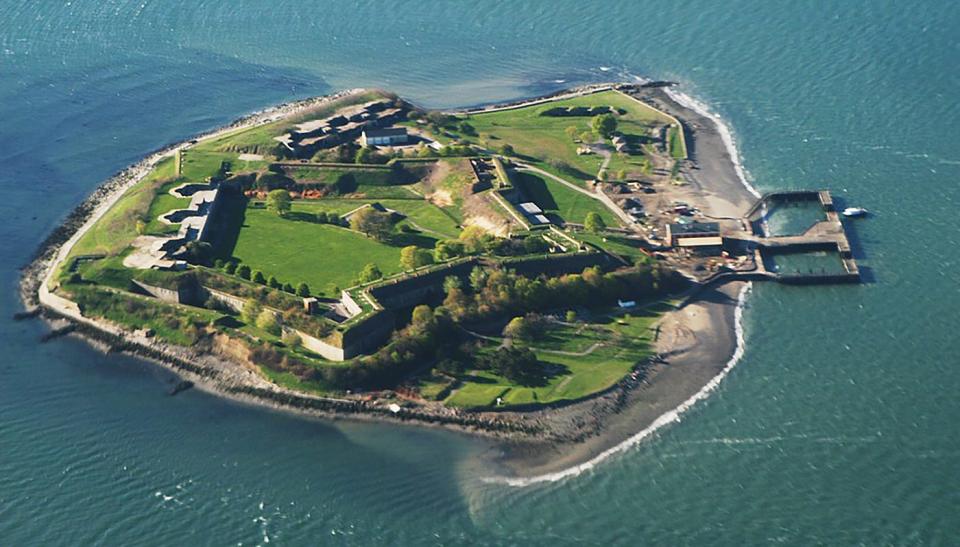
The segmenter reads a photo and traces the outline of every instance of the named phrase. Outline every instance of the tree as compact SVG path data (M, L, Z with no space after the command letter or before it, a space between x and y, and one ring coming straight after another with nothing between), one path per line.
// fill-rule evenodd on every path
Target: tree
M259 303L253 299L248 299L245 303L241 311L240 317L243 322L251 325L255 324L256 320L262 309Z
M252 281L259 284L266 284L266 279L262 271L258 270L253 273Z
M455 276L445 276L443 283L444 292L449 293L453 289L462 289L462 282L460 278Z
M511 156L515 155L515 151L512 145L508 144L503 144L500 148L500 153L505 156Z
M504 336L511 338L522 340L527 340L531 337L532 331L531 326L526 318L518 316L513 318L506 326L503 331Z
M433 255L427 250L411 245L401 249L401 255L400 262L402 267L407 270L413 269L433 263Z
M622 181L626 179L627 175L626 171L623 169L621 169L617 171L616 176L618 180Z
M586 215L584 222L584 226L589 232L598 233L606 229L606 224L602 217L597 212L591 212Z
M249 280L251 275L251 270L249 266L245 265L241 265L236 269L236 274L243 279Z
M224 266L224 270L227 274L232 275L237 272L237 263L233 261L228 261Z
M605 138L610 138L617 128L617 119L611 114L608 113L597 116L592 119L591 126L594 131Z
M388 239L393 230L393 226L390 214L376 210L372 207L364 207L350 216L350 224L351 228L367 235L381 241Z
M572 140L577 140L578 130L576 126L571 125L566 127L564 131L568 137Z
M321 224L325 224L329 223L329 217L327 213L328 212L321 211L317 213L316 214L316 222Z
M303 297L305 298L310 296L310 291L309 287L305 282L301 282L297 287L296 292L297 296Z
M295 288L289 283L285 283L283 286L283 291L291 294L295 294Z
M459 241L449 240L440 240L435 244L434 256L435 260L439 262L462 256L465 252L465 244Z
M281 328L275 313L269 310L262 310L256 319L256 326L260 329L274 335L279 335L281 331Z
M146 231L147 223L140 219L138 219L135 224L135 229L137 234L139 235L143 235Z
M431 330L436 323L432 309L427 305L422 304L415 307L412 313L411 320L411 325L421 332Z
M266 203L267 209L275 212L282 217L291 210L291 199L288 191L283 189L277 189L269 192L267 196Z
M367 263L359 275L359 282L362 284L371 282L382 278L383 274L377 265L373 263Z
M275 289L280 289L282 286L275 276L270 276L267 282L268 286Z
M594 134L589 131L583 131L579 137L581 142L588 144L594 141Z
M543 382L543 368L533 351L528 348L512 346L503 348L485 358L482 364L497 374L511 381L521 385L535 385Z
M568 310L566 313L566 322L571 323L576 322L577 318L577 314L576 311L572 310Z

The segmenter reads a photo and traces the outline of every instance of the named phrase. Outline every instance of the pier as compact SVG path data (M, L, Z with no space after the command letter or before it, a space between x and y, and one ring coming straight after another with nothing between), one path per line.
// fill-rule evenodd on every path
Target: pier
M728 244L738 245L754 255L756 269L750 273L751 277L773 279L784 283L805 284L859 283L861 279L859 268L853 256L843 223L835 208L831 193L827 190L799 190L767 193L754 203L743 218L744 231L737 231L722 234ZM823 220L816 221L799 235L766 235L761 227L769 206L780 203L799 202L805 201L818 202L825 216ZM774 263L774 257L794 254L813 253L818 252L836 253L840 263L840 270L832 271L781 272L767 266Z

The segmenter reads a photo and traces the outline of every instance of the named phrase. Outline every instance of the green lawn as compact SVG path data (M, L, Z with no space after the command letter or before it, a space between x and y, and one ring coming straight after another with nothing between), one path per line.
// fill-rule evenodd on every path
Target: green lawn
M444 238L451 239L458 237L460 231L456 220L444 210L423 199L367 199L335 198L331 199L294 201L294 210L315 213L322 211L331 212L342 215L367 203L379 203L388 208L400 212L407 216L406 222L415 224L426 232L426 236L436 239Z
M262 270L266 276L274 275L282 282L295 285L305 281L315 294L324 293L332 283L343 289L352 285L360 270L368 263L375 263L386 276L400 271L399 257L401 246L412 244L431 249L439 238L456 238L459 234L457 223L441 209L424 200L396 199L372 200L354 199L294 200L290 218L281 218L257 204L246 209L244 222L232 253L233 257L255 270ZM420 234L398 234L392 244L382 243L345 228L295 220L297 213L315 214L321 211L341 215L374 200L407 216L406 223L412 223L424 231Z
M515 172L513 177L515 182L523 191L526 196L548 213L553 213L561 217L564 221L582 224L588 212L597 212L609 226L616 226L620 224L617 217L604 205L599 201L570 188L552 179L528 172Z
M584 232L579 232L573 235L576 239L590 243L602 248L611 253L619 255L629 259L635 263L648 261L651 258L640 250L640 241L629 239L623 236L609 233L601 235Z
M176 179L160 186L154 199L151 203L147 215L147 219L146 234L162 235L172 233L176 233L179 228L179 224L168 224L159 220L159 216L170 212L171 211L188 207L191 200L190 198L179 198L169 193L174 188L183 184L183 179Z
M576 126L578 134L590 130L591 117L552 117L539 115L542 111L561 106L609 106L625 110L626 114L618 117L620 131L627 135L646 135L651 122L669 123L669 119L649 107L615 91L608 91L586 96L516 109L469 116L469 121L479 133L479 140L487 146L495 149L507 143L511 144L518 154L542 161L557 159L565 162L581 172L575 177L581 180L593 178L598 171L603 159L596 155L577 156L576 151L579 145L566 135L565 127ZM622 158L615 154L608 170L630 169L639 163L642 155Z
M212 151L200 149L189 149L182 152L181 178L193 182L204 182L207 178L219 173L223 161L229 163L231 173L239 173L253 171L266 167L269 162L262 160L239 160L239 154Z
M126 191L123 195L90 230L86 232L72 249L71 256L90 254L116 254L122 251L137 237L136 228L136 221L148 214L150 206L158 189L175 177L175 165L173 157L158 162L157 166L142 180Z
M491 406L497 397L502 397L506 404L548 403L565 400L575 400L610 387L631 371L635 364L651 355L652 325L665 308L659 304L645 309L635 310L631 316L601 316L592 324L575 326L555 325L528 345L537 349L538 359L555 372L543 386L529 387L516 385L485 370L466 378L461 387L445 400L446 404L457 407ZM562 355L553 351L584 352L597 342L604 344L586 355ZM493 351L497 344L492 342L482 351Z

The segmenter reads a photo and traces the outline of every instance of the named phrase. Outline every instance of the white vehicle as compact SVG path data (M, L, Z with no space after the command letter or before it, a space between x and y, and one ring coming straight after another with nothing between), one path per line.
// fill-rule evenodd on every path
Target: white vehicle
M862 217L868 215L868 210L864 208L860 207L848 207L843 210L842 213L845 217Z

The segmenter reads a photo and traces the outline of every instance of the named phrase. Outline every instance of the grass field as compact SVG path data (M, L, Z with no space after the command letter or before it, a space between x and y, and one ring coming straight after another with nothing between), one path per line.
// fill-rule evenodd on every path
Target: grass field
M609 233L602 235L585 232L579 232L573 235L576 239L596 245L610 252L624 257L630 259L633 263L650 261L652 259L642 252L640 247L641 243L637 240L632 240L622 236Z
M286 219L264 209L248 208L232 256L256 270L262 270L266 276L275 275L281 282L295 285L306 281L314 294L326 293L331 284L344 288L352 285L357 275L367 263L375 263L385 275L400 271L400 247L387 245L345 228ZM298 202L293 211L302 210Z
M294 202L294 211L301 211L315 213L322 211L331 212L342 215L367 203L379 203L388 208L400 212L407 216L406 222L411 223L424 230L426 236L436 239L441 238L451 239L457 237L460 231L456 220L449 215L444 210L421 198L417 199L367 199L335 198L322 200L298 201Z
M510 143L518 154L542 161L553 159L564 161L580 171L577 178L584 180L596 176L603 159L596 155L577 156L576 151L579 145L566 135L565 129L570 126L576 127L578 134L590 130L591 117L552 117L539 115L542 111L561 106L609 106L625 110L626 114L618 117L619 125L618 130L627 135L646 135L651 122L669 123L669 119L652 109L618 92L608 91L590 95L522 108L469 116L469 121L479 133L479 140L488 147L496 149L506 143ZM621 157L615 154L608 167L608 171L629 170L639 165L642 156Z
M71 256L101 253L111 255L121 252L137 237L135 221L147 215L155 194L163 184L173 179L175 175L175 165L172 157L163 160L142 180L126 191L123 195L104 215L94 226L83 235L71 251Z
M591 212L597 212L609 226L616 226L620 224L616 216L604 205L599 201L574 190L552 179L528 172L515 172L513 177L516 185L521 188L526 196L548 213L554 213L567 222L578 223L582 224L587 214Z
M650 356L653 333L651 327L666 307L661 304L623 316L600 316L592 323L584 325L553 325L543 334L529 343L542 363L553 372L542 387L519 386L488 371L474 373L444 402L450 406L461 407L488 406L494 404L497 397L502 397L505 404L528 404L575 400L610 387L631 371L635 364ZM567 355L556 352L589 352L585 355ZM491 343L482 351L494 351L495 343ZM595 343L602 344L590 351Z

